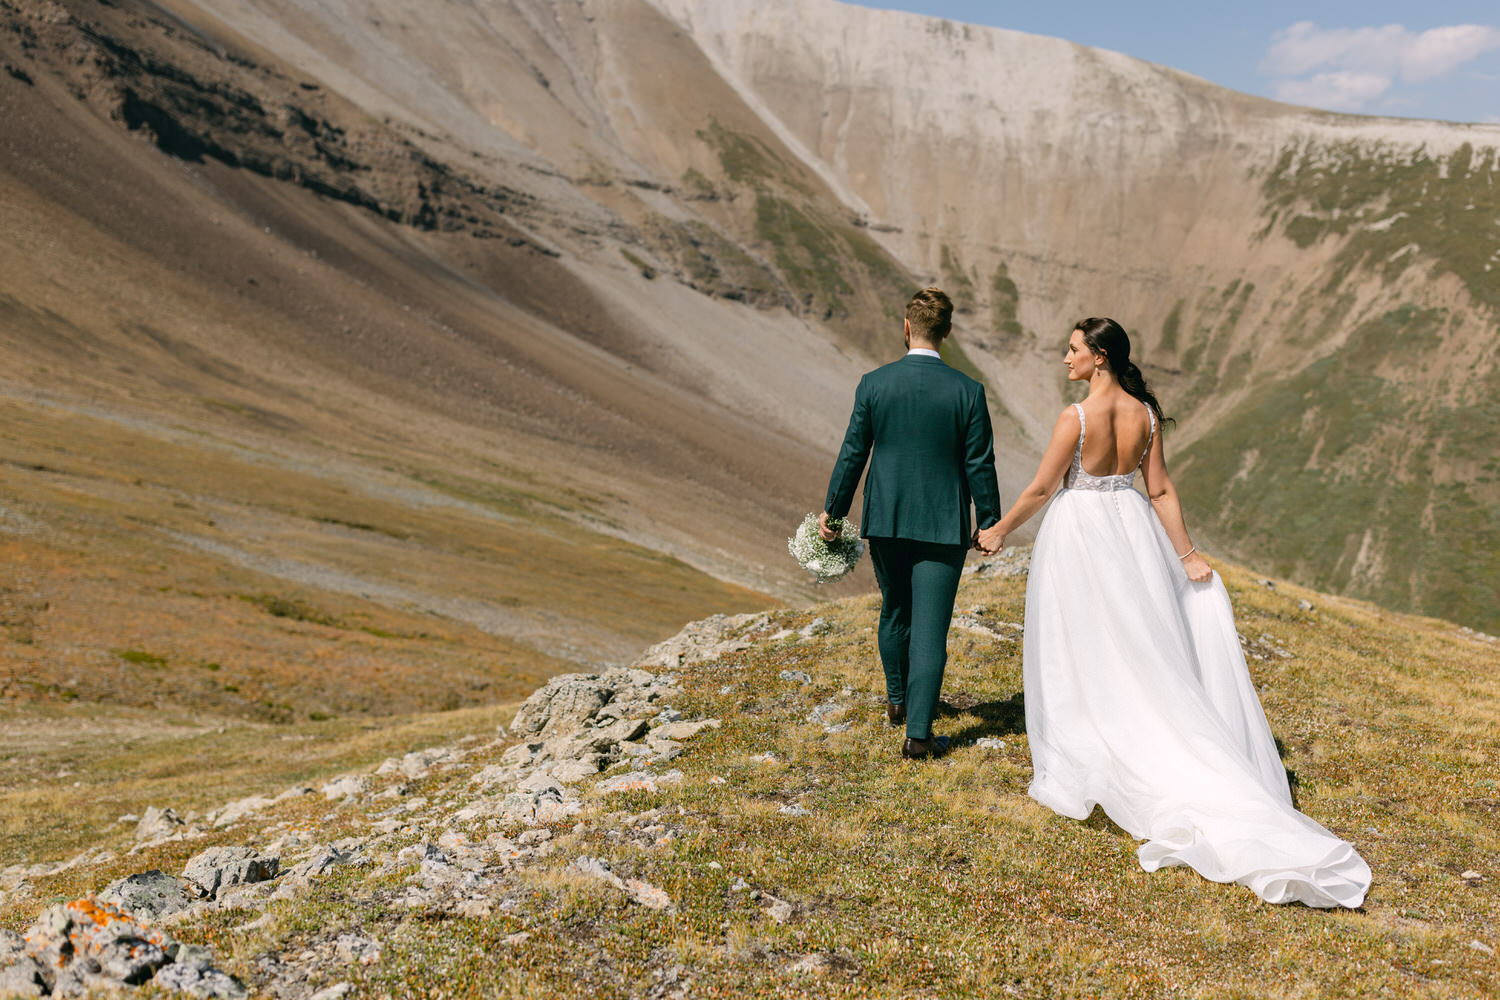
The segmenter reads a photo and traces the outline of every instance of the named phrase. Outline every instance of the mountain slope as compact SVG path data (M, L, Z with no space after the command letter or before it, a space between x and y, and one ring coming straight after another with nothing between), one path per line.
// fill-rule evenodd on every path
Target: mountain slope
M104 4L5 4L0 98L16 127L0 142L0 182L15 222L5 231L1 350L16 391L204 428L248 442L259 435L458 473L555 498L572 522L665 552L712 576L797 601L813 593L780 553L789 526L818 503L858 372L899 353L899 303L914 286L937 279L961 304L953 360L990 384L1003 493L1019 489L1068 394L1055 355L1074 318L1104 312L1124 320L1179 426L1168 443L1193 525L1213 548L1326 587L1493 628L1500 622L1491 413L1481 391L1496 365L1493 290L1495 128L1324 115L1234 94L1172 70L1054 40L812 0L765 4L630 0L424 5L215 0ZM871 587L863 574L836 593Z
M764 4L661 0L748 98L764 108L909 267L938 276L970 303L959 335L1038 448L1067 396L1056 361L1070 324L1085 315L1113 314L1133 332L1141 361L1180 423L1173 446L1191 517L1221 550L1329 588L1492 627L1500 620L1500 536L1491 512L1500 508L1492 443L1500 427L1484 390L1500 362L1494 337L1500 216L1495 194L1500 128L1329 115L1235 94L1179 72L1058 40L816 0Z

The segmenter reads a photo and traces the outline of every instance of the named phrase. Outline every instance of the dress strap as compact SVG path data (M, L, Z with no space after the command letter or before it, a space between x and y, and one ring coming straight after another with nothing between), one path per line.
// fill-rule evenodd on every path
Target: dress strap
M1083 406L1079 403L1072 404L1078 415L1080 422L1080 432L1077 446L1080 451L1084 441L1085 433L1085 416Z
M1137 465L1137 469L1141 468L1150 450L1156 428L1156 418L1154 409L1149 404L1145 404L1148 411L1148 416L1150 423L1150 429L1148 432L1148 439Z

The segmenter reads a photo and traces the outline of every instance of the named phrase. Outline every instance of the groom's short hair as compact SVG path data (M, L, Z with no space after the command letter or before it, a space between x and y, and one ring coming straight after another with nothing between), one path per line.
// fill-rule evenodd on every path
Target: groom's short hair
M930 286L919 290L907 304L906 317L910 323L913 335L936 344L948 335L951 330L951 319L954 307L952 301L940 288Z

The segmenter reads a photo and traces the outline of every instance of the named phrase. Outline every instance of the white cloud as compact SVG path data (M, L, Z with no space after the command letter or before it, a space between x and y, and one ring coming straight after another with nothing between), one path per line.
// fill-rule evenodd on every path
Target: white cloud
M1397 82L1418 83L1444 76L1485 53L1500 48L1500 28L1482 25L1460 25L1434 28L1418 33L1396 24L1373 27L1322 29L1305 20L1276 33L1259 69L1272 78L1274 91L1280 100L1340 110L1357 110L1388 92Z
M1277 99L1289 103L1335 110L1355 111L1390 90L1392 82L1389 78L1376 74L1342 72L1319 73L1308 79L1280 81L1275 90Z

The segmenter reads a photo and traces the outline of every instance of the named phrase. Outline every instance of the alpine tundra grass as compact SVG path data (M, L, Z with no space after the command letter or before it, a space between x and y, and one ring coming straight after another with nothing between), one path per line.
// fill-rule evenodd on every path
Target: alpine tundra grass
M492 905L463 913L394 903L416 862L342 867L299 896L271 902L264 915L226 909L175 927L179 938L213 946L224 969L263 986L270 956L316 955L336 935L355 932L380 942L379 960L316 970L306 988L349 982L361 997L634 996L1151 997L1482 996L1500 989L1496 759L1500 757L1500 684L1493 641L1439 621L1400 615L1219 567L1234 599L1254 678L1303 811L1358 847L1375 872L1367 903L1357 912L1264 905L1246 888L1209 883L1187 868L1143 873L1132 840L1100 813L1081 824L1052 814L1025 795L1030 772L1020 671L1024 577L964 578L937 731L952 736L957 750L939 762L903 762L897 732L885 723L874 637L875 597L758 615L742 627L744 649L674 671L684 691L677 712L723 720L682 745L681 782L604 795L590 789L617 771L577 784L583 809L548 826L552 851L504 875ZM431 715L431 728L405 731L478 748L460 765L409 781L376 777L368 795L336 804L306 795L204 838L156 846L32 880L30 895L9 902L3 924L22 929L44 906L149 867L173 871L211 843L264 845L294 829L321 840L364 838L380 816L395 834L388 852L450 837L520 836L516 822L457 813L472 797L475 771L500 760L518 741L492 738L499 709ZM577 863L584 856L665 893L669 905L652 909ZM236 794L275 793L280 785L251 775ZM121 851L129 839L123 830L101 844ZM364 748L398 742L363 734Z

